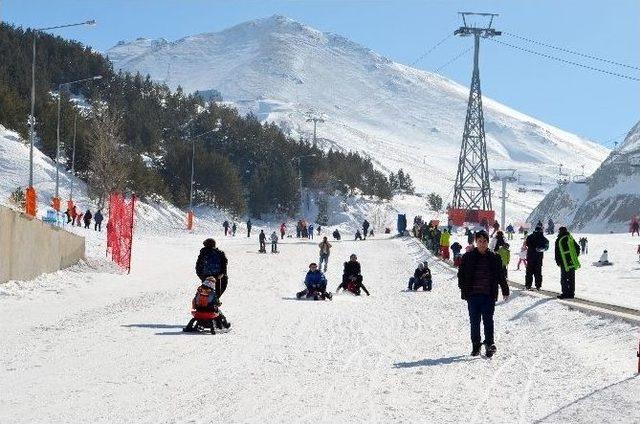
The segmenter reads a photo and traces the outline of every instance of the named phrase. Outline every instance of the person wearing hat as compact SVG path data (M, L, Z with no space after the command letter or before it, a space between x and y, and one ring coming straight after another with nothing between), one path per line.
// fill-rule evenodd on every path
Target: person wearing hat
M480 354L481 348L484 344L487 357L491 357L496 351L494 336L494 322L493 318L496 302L498 298L498 288L500 288L503 298L507 299L509 295L509 288L504 274L500 256L489 249L489 234L483 230L476 233L476 247L471 251L464 254L458 271L458 285L461 291L461 298L467 302L470 324L472 347L471 355L476 356ZM480 325L482 321L484 329L484 342L481 339Z
M341 289L349 291L356 295L360 295L361 289L369 296L369 292L363 284L363 278L361 274L361 268L360 264L357 260L357 256L351 253L349 261L344 263L344 267L342 279L342 282L336 290L336 294Z
M526 237L525 244L527 248L527 255L525 279L525 288L530 291L535 278L535 286L537 290L541 289L543 279L542 274L543 257L544 253L549 247L549 241L543 234L543 230L542 225L537 225L534 232Z
M218 297L222 295L226 289L228 281L227 272L227 267L228 261L224 252L223 252L216 247L215 239L209 238L203 242L204 247L200 251L195 267L197 276L204 282L209 277L215 277L215 290Z
M315 262L309 264L309 270L304 279L305 289L295 295L299 300L303 297L314 297L315 300L326 299L332 300L332 295L326 291L327 281L326 277L320 270Z
M566 227L559 227L558 234L555 244L555 261L560 269L561 294L557 297L561 299L570 299L574 298L575 292L575 272L580 266L578 256L580 253L580 247Z

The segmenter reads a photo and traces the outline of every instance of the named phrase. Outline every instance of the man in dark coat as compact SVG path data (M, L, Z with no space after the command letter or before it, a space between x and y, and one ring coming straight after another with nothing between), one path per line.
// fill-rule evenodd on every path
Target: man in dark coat
M261 230L259 234L259 252L262 253L266 253L266 236L264 232L264 230Z
M541 289L543 277L542 276L543 252L549 248L549 241L543 234L543 230L541 226L537 226L534 232L526 237L525 243L527 247L527 259L525 279L525 287L527 290L531 290L532 283L535 277L535 286L537 290Z
M577 258L580 253L580 246L569 233L566 227L559 227L558 236L555 242L555 259L556 263L560 269L561 294L557 297L561 299L572 299L575 295L575 271L579 265Z
M224 232L225 236L227 236L229 231L229 223L226 219L223 223Z
M227 272L227 265L228 261L225 254L216 247L216 243L214 239L208 238L203 243L204 247L200 251L199 255L196 262L196 273L201 280L201 281L205 281L207 277L215 277L216 281L215 285L216 293L219 297L223 294L226 289L228 281Z
M252 223L250 219L248 219L246 223L247 227L247 237L250 238L251 231L252 225Z
M94 230L102 232L101 231L101 224L103 220L103 216L100 209L95 213L94 218Z
M84 224L84 228L86 229L90 229L91 219L92 221L93 216L90 211L89 208L85 213L83 218Z
M476 235L476 248L464 254L458 272L458 285L461 291L461 298L467 301L471 332L472 350L471 355L476 356L480 354L481 347L484 342L487 357L491 357L496 351L494 340L494 325L493 318L496 302L498 298L498 287L500 287L504 300L509 297L509 289L502 268L502 263L500 257L488 249L489 237L486 231L478 231ZM485 340L481 342L480 326L481 320L483 324Z
M364 239L366 240L366 238L368 234L368 230L370 226L370 224L366 218L363 222L362 226L363 230Z
M360 264L357 260L357 256L351 253L349 261L344 263L344 267L342 279L342 282L336 290L336 294L341 289L349 291L359 296L362 289L369 297L370 294L363 284L363 278L361 274L361 268ZM351 290L350 287L350 282L351 284Z

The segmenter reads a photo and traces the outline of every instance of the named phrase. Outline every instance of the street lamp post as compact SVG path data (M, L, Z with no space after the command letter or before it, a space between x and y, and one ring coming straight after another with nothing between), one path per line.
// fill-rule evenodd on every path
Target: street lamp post
M74 115L74 131L73 136L72 157L71 174L72 174L70 190L69 200L72 201L73 199L73 190L75 171L75 161L76 145L77 123L77 115Z
M52 202L54 209L59 212L60 210L59 185L59 170L60 148L60 126L62 87L84 82L102 79L101 74L93 77L81 79L69 82L59 84L58 87L57 112L57 135L56 152L55 163L56 167L55 190L55 195ZM74 150L75 148L75 121L74 123Z
M193 227L193 216L194 218L193 209L193 198L194 176L195 147L195 141L196 139L213 132L218 131L218 127L210 130L202 133L195 136L191 137L192 147L191 170L190 187L189 208L187 216L187 229L192 231Z
M62 25L35 29L33 30L32 53L32 73L31 104L30 113L28 121L29 129L29 140L30 144L29 157L29 186L27 190L26 215L35 216L36 212L36 193L33 184L33 152L35 133L35 74L36 52L36 41L38 32L76 26L91 25L95 25L96 21L94 20L89 20L81 23Z
M299 182L300 202L300 211L302 214L304 207L303 191L302 184L301 159L307 157L316 157L316 154L311 154L307 155L304 155L295 157L290 160L292 161L296 160L298 164L298 176Z

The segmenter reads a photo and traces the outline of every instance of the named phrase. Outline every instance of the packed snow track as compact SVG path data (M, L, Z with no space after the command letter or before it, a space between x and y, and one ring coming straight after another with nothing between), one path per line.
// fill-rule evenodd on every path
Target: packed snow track
M222 309L233 327L229 334L185 334L181 330L189 319L189 304L197 286L193 268L204 235L146 236L135 240L133 269L130 276L115 273L111 267L82 265L26 283L10 283L0 289L1 346L0 389L0 423L63 422L125 422L320 423L339 422L530 423L640 423L640 378L635 373L639 327L572 311L554 301L515 294L506 302L500 301L496 308L496 355L492 360L471 357L466 303L460 299L454 272L433 260L434 286L433 292L404 292L409 275L426 252L412 239L387 238L334 242L327 273L332 292L339 283L342 265L351 252L358 254L370 298L339 294L331 302L295 301L309 262L317 260L317 241L284 239L278 255L258 254L255 239L215 237L229 258L229 288L222 298Z

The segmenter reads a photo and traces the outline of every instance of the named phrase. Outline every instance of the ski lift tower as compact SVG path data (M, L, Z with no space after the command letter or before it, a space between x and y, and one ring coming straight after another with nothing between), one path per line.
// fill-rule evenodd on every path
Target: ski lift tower
M492 209L489 175L484 126L479 68L479 56L480 38L488 38L501 35L501 32L496 30L491 27L493 20L498 14L484 13L459 12L462 18L463 25L453 33L461 37L474 36L474 63L466 116L452 203L448 212L449 218L454 225L461 225L465 222L493 222L495 218L495 213ZM481 27L468 23L467 19L476 17L489 20L488 25Z
M506 192L507 182L515 182L518 180L515 176L516 169L493 169L494 175L491 181L501 181L502 185L502 192L500 198L502 202L501 209L501 228L504 232L505 225L506 205L506 200L508 197Z
M313 110L311 110L307 112L307 117L306 122L313 122L314 126L313 135L313 148L317 147L317 124L320 123L324 123L325 121L324 117L320 114L317 113Z

